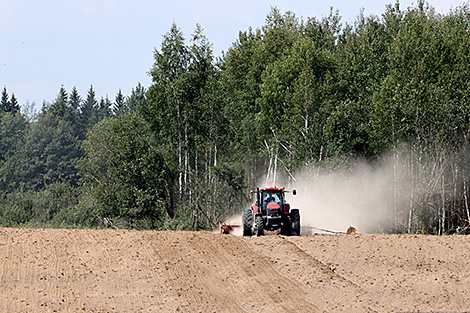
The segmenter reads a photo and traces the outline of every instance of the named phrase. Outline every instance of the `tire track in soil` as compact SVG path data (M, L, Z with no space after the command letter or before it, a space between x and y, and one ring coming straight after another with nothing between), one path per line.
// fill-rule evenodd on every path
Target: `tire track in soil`
M73 257L77 259L75 270L74 274L77 278L78 283L75 283L73 287L75 294L76 303L74 307L78 310L87 311L97 311L112 310L113 305L111 304L113 299L117 298L124 303L116 304L118 307L122 305L125 309L129 307L125 304L126 298L121 291L116 295L114 287L117 282L121 284L121 288L125 288L127 284L120 275L116 275L113 283L106 280L106 275L102 275L107 271L110 266L106 257L106 247L113 246L113 243L109 243L106 239L106 232L109 230L76 230L77 247L73 249ZM120 250L120 242L115 241L113 249ZM117 255L112 263L118 262ZM119 274L119 266L117 272Z
M141 298L137 296L136 287L140 279L139 273L140 265L140 260L135 256L139 254L135 244L139 242L136 237L137 232L133 231L97 230L91 230L87 231L81 231L82 239L86 245L82 247L81 252L83 283L87 286L83 292L82 299L86 296L87 301L80 304L81 309L97 310L119 312L119 311L130 312L128 311L136 312L142 309Z
M103 252L104 262L103 260L104 267L103 265L103 270L105 274L105 283L107 284L111 284L112 280L110 276L110 271L112 271L111 267L112 259L109 252L109 246L111 242L111 235L110 231L105 233L106 243ZM103 293L103 298L107 298L106 299L105 305L112 311L116 310L117 306L114 295L108 296L104 295Z
M12 260L12 243L7 241L7 236L6 232L2 232L2 238L5 238L5 240L2 244L0 252L0 256L3 258L2 267L2 273L0 279L0 299L3 299L0 302L0 312L9 312L9 306L10 298L5 295L5 293L8 293L9 286L7 286L7 277Z
M212 292L219 294L225 303L229 302L233 311L242 312L246 312L261 311L264 303L259 303L260 299L265 298L253 280L240 280L240 274L239 265L234 262L235 258L232 249L227 250L227 243L221 238L221 245L225 248L218 247L214 244L213 240L209 240L205 237L201 238L196 236L191 239L191 244L195 251L203 251L206 255L210 250L211 254L217 257L209 257L208 266L212 270L211 279L207 278L207 285L216 285L212 288ZM233 290L242 291L243 297L237 298L238 294L234 294Z
M25 306L30 304L25 302L31 298L37 296L32 294L30 286L31 278L28 274L30 272L26 261L27 259L25 251L29 250L28 245L27 238L30 232L29 230L20 231L16 230L8 232L3 232L2 235L6 240L4 247L5 249L0 250L0 257L4 260L3 265L2 276L0 280L0 312L16 312L25 311Z
M39 305L48 310L56 311L60 311L66 303L65 301L66 295L69 290L68 284L69 280L65 279L65 270L70 262L68 262L68 256L66 247L68 247L70 238L71 231L43 230L41 233L41 238L45 237L47 232L52 232L56 235L51 240L47 239L41 241L46 243L37 252L46 249L48 250L47 262L43 265L41 275L39 278L40 284L44 286L43 295Z
M24 244L21 238L21 233L15 232L15 236L7 236L6 245L6 251L1 253L2 258L5 258L4 267L0 287L0 300L2 312L18 312L20 304L24 301L24 296L25 290L22 289L23 286L22 281L26 275L24 267L25 251ZM14 297L8 297L11 293Z
M129 252L127 256L122 255L122 260L121 265L123 273L123 280L126 282L125 287L125 293L124 297L127 299L126 301L128 309L134 311L134 312L141 311L143 307L143 303L141 298L137 294L137 285L141 279L140 271L142 263L141 257L139 252L140 250L140 239L135 237L139 234L135 231L129 231L128 234L131 239L127 245L125 250ZM140 304L136 303L140 301ZM130 256L130 260L128 259Z
M56 255L57 259L55 271L56 279L56 284L57 292L55 301L59 310L69 306L72 302L73 291L69 277L71 277L70 264L73 263L73 259L70 253L70 247L74 247L75 244L76 232L72 230L68 230L70 231L66 231L61 240L55 244L56 250ZM60 237L60 233L56 234Z
M94 248L88 262L92 261L95 263L88 266L95 270L89 270L89 272L93 277L92 288L94 289L93 298L94 307L98 309L107 309L114 311L117 306L115 300L115 296L113 295L106 297L105 294L106 288L112 288L112 283L109 278L108 273L110 266L110 259L108 248L110 245L109 234L109 230L103 230L99 232L95 231L91 231L86 234L90 235L88 240L94 243ZM85 252L87 256L91 253L88 249Z
M126 290L123 290L123 299L125 299L125 303L128 309L134 308L134 304L133 299L135 299L133 279L130 273L129 269L130 265L125 262L121 262L121 269L123 277L123 281L127 282L121 286ZM132 240L128 245L126 250L127 250L132 253L130 254L134 256L134 252L132 248L133 248L134 240Z
M40 286L40 290L38 290L38 294L40 294L38 305L49 311L52 307L52 295L54 292L54 282L52 282L52 276L55 261L56 257L51 251L55 248L55 243L53 239L46 238L42 242L44 243L43 247L39 251L47 249L46 255L43 258L42 268L39 269L41 274L39 278L40 282L38 286ZM37 236L41 238L45 238L43 232L39 229Z
M11 285L13 293L21 295L21 291L19 292L17 291L21 289L20 277L23 275L24 269L21 265L24 258L24 246L23 248L24 243L21 239L16 242L14 254L16 255L13 257L14 263L13 261L14 266L12 269L12 276L11 274L12 283ZM17 301L12 301L11 312L18 312L18 302L20 295L13 299Z
M214 280L214 268L212 262L218 258L211 253L207 253L207 246L202 249L191 246L201 240L201 234L195 235L185 236L190 233L179 232L176 238L170 233L165 233L163 237L161 236L156 240L165 244L161 248L156 250L162 259L166 270L169 276L167 282L171 283L169 289L176 292L177 297L188 298L181 301L177 301L177 307L183 311L200 311L204 312L209 311L219 312L232 311L240 311L239 307L233 304L232 300L223 297L223 289L219 288L220 278ZM172 236L171 240L166 240L167 235ZM191 239L197 238L195 242ZM179 289L178 286L184 286ZM180 292L186 290L189 292Z
M298 246L295 241L298 237L267 236L260 238L253 238L252 244L253 250L263 255L272 262L277 271L283 273L293 281L298 282L301 288L306 294L308 299L314 299L314 301L322 312L327 312L332 309L335 311L344 311L375 312L375 309L366 304L367 300L365 293L360 286L346 277L337 273L335 268L321 261L317 256L313 256L303 249Z
M144 273L143 282L149 287L139 294L142 302L142 308L138 312L163 312L168 311L162 303L161 299L164 293L161 289L164 278L162 270L162 261L154 250L151 243L152 237L148 235L148 232L142 232L139 236L140 245L139 249L141 257L141 266L139 270ZM154 232L150 232L151 235Z
M297 256L306 258L308 263L312 266L319 268L324 275L328 276L333 277L352 286L360 288L360 286L351 280L342 275L338 274L335 269L326 264L322 262L317 258L310 254L306 251L298 246L296 243L291 240L281 237L283 240L283 245L289 244L293 246Z
M66 294L65 303L68 308L73 308L77 310L81 308L80 304L80 300L83 296L82 286L85 282L84 278L81 274L79 261L81 256L78 252L83 250L83 241L80 230L71 230L69 238L67 242L63 243L63 247L67 254L66 266L64 268L64 279L66 282L68 287Z
M98 276L107 265L106 261L103 258L103 251L102 246L107 244L104 238L104 231L100 232L100 236L96 237L96 230L73 230L70 245L67 249L70 254L69 259L73 265L67 278L73 282L70 285L71 303L70 308L83 311L91 310L93 311L105 308L112 309L104 295L103 297L104 292L100 292L107 282L103 280L100 281Z
M101 307L116 310L120 308L123 310L129 310L138 311L134 305L133 300L137 300L135 292L134 280L138 280L138 276L133 278L128 267L135 265L127 258L134 255L134 251L133 247L134 243L133 233L127 231L123 233L112 230L105 230L99 234L103 237L99 239L102 243L101 252L100 272L105 274L101 288L112 294L108 297L108 301ZM129 238L131 240L123 240L123 237Z
M252 312L312 312L317 311L315 305L305 299L303 292L296 284L279 273L270 265L268 260L253 251L244 243L244 239L207 232L171 232L161 235L159 246L155 248L162 259L166 259L169 281L172 287L179 286L183 289L192 290L188 293L179 293L178 297L183 297L185 301L180 302L182 311L190 308L190 311L239 312L239 311ZM196 299L190 296L191 293L201 295ZM198 304L194 307L187 305L193 301ZM192 277L193 273L199 273L200 277ZM169 250L172 256L167 255Z
M78 239L78 248L74 251L79 262L75 273L80 277L80 284L75 285L78 295L77 299L78 309L82 309L84 311L87 309L97 309L94 299L93 300L96 290L96 278L90 274L88 268L94 268L96 265L96 260L90 254L89 248L90 250L93 246L93 252L96 253L99 248L95 242L91 240L92 236L91 233L96 230L90 230L86 232L82 231L77 231Z
M175 232L151 233L147 233L151 245L160 262L161 268L165 274L164 280L161 282L163 289L167 291L160 295L163 301L163 307L167 312L174 311L186 312L203 311L201 312L217 311L217 306L212 305L213 301L208 301L203 297L210 297L205 287L201 282L199 277L193 277L196 279L191 279L195 273L200 273L204 275L204 271L195 271L199 266L193 262L191 252L183 241L185 240L184 232Z
M251 264L243 263L245 272L254 274L254 279L262 291L270 296L271 302L275 304L272 309L275 311L279 311L280 307L286 312L313 312L317 310L317 306L309 300L305 298L305 294L295 281L283 274L274 267L269 259L253 250L247 243L247 241L251 241L255 238L244 238L243 244L246 249L245 249L254 260L251 260ZM236 251L237 254L242 250L238 247ZM266 277L268 277L268 281L266 281Z
M189 239L193 250L198 251L205 251L207 254L207 250L210 245L211 251L215 251L215 255L219 257L211 258L210 261L215 263L208 266L213 270L223 268L227 264L231 265L230 269L236 269L236 268L230 258L227 257L225 253L220 253L212 242L207 242L206 238L201 238L194 236ZM217 285L229 285L228 290L240 290L234 283L232 277L236 274L236 270L234 271L226 270L222 273L218 270L217 270L218 278ZM221 298L238 312L248 312L242 306L231 298L231 294L227 290L227 288L212 288L214 293L221 294ZM211 281L207 281L206 285L211 285ZM252 291L257 291L254 287Z
M25 259L31 259L33 254L35 257L26 268L30 273L22 280L24 285L31 292L30 299L36 300L33 304L36 309L48 311L60 311L65 305L69 305L65 301L65 295L68 294L68 281L64 271L70 263L66 261L67 249L70 231L46 230L33 230L29 240L23 241L28 243L27 247L28 255ZM26 308L22 308L20 311L26 310Z

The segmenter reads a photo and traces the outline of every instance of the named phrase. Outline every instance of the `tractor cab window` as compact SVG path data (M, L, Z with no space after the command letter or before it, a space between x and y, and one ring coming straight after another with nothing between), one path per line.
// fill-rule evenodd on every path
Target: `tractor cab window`
M266 190L268 191L264 191L262 195L262 199L263 209L266 209L268 204L271 203L277 203L281 208L282 204L282 192L278 191L272 191Z

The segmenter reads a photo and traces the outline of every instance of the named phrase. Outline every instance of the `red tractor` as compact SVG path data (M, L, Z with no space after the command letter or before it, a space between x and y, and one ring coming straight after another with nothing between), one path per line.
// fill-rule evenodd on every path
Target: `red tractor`
M256 194L256 201L249 209L245 209L242 214L243 228L243 236L252 236L254 232L258 236L264 235L264 230L272 231L281 229L281 234L289 236L300 236L300 214L298 209L290 209L290 205L285 200L285 194L289 191L286 191L285 188L271 187L269 188L259 188L255 191L250 192L251 195ZM296 191L294 189L291 194L296 195Z

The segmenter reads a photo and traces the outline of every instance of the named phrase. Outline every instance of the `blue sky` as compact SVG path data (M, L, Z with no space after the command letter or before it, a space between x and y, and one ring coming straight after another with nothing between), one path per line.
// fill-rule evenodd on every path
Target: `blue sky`
M239 31L262 26L271 6L276 6L283 12L290 10L300 17L320 17L328 15L330 7L339 10L344 22L352 23L362 7L366 15L380 15L393 0L385 1L333 0L327 1L307 0L247 0L227 1L207 0L198 1L182 0L165 1L137 0L130 1L108 0L0 0L0 88L6 87L10 95L13 91L21 104L36 102L38 108L44 100L52 102L56 97L62 84L68 92L76 86L83 98L92 84L98 97L107 96L112 100L120 88L126 96L140 81L146 88L152 83L147 74L152 65L154 48L160 47L162 37L175 21L188 39L196 23L200 23L213 46L215 55L220 56L222 50L226 51L237 38ZM451 7L457 7L463 1L451 0L429 0L429 4L439 13L447 13ZM416 2L401 0L401 8L405 9Z

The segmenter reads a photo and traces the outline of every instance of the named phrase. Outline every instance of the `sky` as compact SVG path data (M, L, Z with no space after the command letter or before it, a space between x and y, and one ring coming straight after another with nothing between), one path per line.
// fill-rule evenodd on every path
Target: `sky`
M68 92L75 86L84 99L92 84L98 98L109 96L111 102L120 88L125 96L139 83L146 87L150 86L151 80L148 73L153 63L153 51L160 48L163 35L168 32L174 21L188 39L193 32L197 22L201 25L206 36L213 45L214 55L219 56L237 40L239 31L244 31L251 27L255 29L262 26L272 6L279 8L281 12L292 11L299 18L315 17L319 19L328 15L331 7L340 13L343 23L353 23L363 7L365 16L382 14L387 4L394 4L396 0L332 0L328 1L308 0L176 0L169 1L151 0L0 0L0 88L6 87L9 94L14 93L20 104L33 103L39 108L44 101L51 102L56 98L62 84ZM447 13L464 2L460 0L427 0L437 13ZM400 5L403 10L417 1L401 0Z

